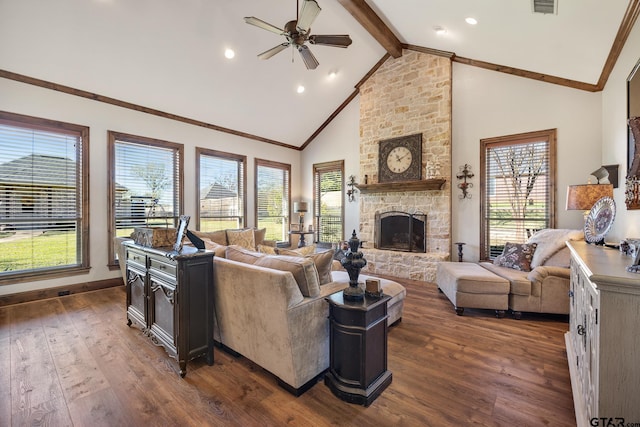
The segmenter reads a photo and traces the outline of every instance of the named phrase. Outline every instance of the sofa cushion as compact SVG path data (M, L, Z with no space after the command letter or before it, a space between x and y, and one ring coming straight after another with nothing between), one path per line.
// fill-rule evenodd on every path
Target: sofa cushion
M277 248L275 247L259 244L257 247L258 252L271 255L277 255Z
M297 256L306 256L315 253L316 249L316 245L314 243L313 245L305 246L296 249L278 248L276 252L280 255Z
M531 264L531 269L541 265L546 265L546 262L557 252L566 247L565 241L580 240L584 239L584 234L583 230L564 229L544 229L537 232L528 239L527 243L536 243L537 245Z
M532 284L528 277L529 273L505 267L498 266L487 262L483 262L479 265L487 270L509 281L510 285L510 289L509 293L517 295L523 295L527 296L531 295L532 289Z
M309 258L313 261L316 267L319 277L319 284L324 285L332 282L332 276L331 276L333 257L333 251L331 250L315 253L306 257Z
M222 257L222 258L226 257L226 252L227 246L219 244L207 238L202 238L203 241L206 249L213 250L215 254L216 257Z
M228 243L230 245L235 245L243 247L247 249L254 250L256 249L256 245L254 233L254 229L248 229L244 230L226 230Z
M320 293L320 289L318 272L313 261L308 258L285 256L263 255L254 262L255 265L284 271L290 271L293 275L303 296L308 297L317 297Z
M208 239L218 244L223 245L228 245L226 230L222 230L210 232L205 232L194 230L193 234L202 239Z
M240 246L233 245L226 248L225 258L249 264L255 264L258 259L267 255L261 253L249 250Z
M262 228L260 229L253 229L254 233L254 241L256 249L259 245L264 245L265 238L266 234L266 228Z
M526 272L531 271L531 264L537 244L535 243L528 243L520 244L507 242L501 255L497 256L494 261L494 265L513 269Z

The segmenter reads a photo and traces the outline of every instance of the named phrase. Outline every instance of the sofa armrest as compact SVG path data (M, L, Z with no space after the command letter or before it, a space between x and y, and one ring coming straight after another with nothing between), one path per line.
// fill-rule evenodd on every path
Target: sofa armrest
M546 277L550 276L554 276L562 278L569 279L570 277L570 269L561 267L545 266L539 266L532 270L527 276L530 281L534 283L542 283Z
M269 240L265 239L262 244L262 245L272 247L276 247L277 245L277 241L275 240Z

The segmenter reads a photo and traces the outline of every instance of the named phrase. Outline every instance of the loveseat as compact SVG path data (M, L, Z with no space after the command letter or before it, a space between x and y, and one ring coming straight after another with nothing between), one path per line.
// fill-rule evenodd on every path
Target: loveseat
M317 380L329 367L329 306L324 297L348 287L349 279L346 271L333 271L333 252L317 253L305 256L278 255L271 253L272 249L262 248L270 253L263 253L236 245L225 246L211 240L212 234L198 233L209 249L215 251L214 264L214 338L222 346L251 360L277 377L278 383L293 394L299 395L315 384ZM392 297L387 303L389 326L401 320L406 289L394 281L380 278L382 291ZM364 282L369 276L360 274L360 281ZM118 243L118 248L121 252L122 245Z
M508 308L512 311L516 319L521 318L523 312L569 314L569 302L570 274L569 264L570 256L566 241L581 240L585 237L582 230L557 229L543 229L532 235L524 245L506 245L507 250L493 262L481 262L477 265L483 268L476 278L472 275L463 275L470 270L463 265L468 263L444 263L438 267L437 280L438 286L454 304L458 314L462 315L464 307L458 304L466 304L466 308L491 308L501 311L504 307L488 307L486 301L502 301L499 296L502 292L504 280L508 281L505 293ZM528 260L524 261L526 257L516 256L518 249L534 250ZM482 289L474 294L474 281L478 284L476 289ZM458 285L465 286L464 292L459 292Z

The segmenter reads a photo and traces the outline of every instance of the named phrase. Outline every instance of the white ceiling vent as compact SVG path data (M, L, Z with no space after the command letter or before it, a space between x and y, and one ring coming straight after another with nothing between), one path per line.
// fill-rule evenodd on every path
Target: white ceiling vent
M532 0L532 8L534 13L551 14L557 14L557 4L558 0Z

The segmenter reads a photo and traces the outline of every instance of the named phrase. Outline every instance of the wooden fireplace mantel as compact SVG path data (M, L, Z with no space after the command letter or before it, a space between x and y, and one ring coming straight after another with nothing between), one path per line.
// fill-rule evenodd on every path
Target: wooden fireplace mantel
M443 190L446 180L444 179L427 179L425 180L398 182L384 183L368 184L359 184L356 186L362 194L380 192L393 192L416 191Z

